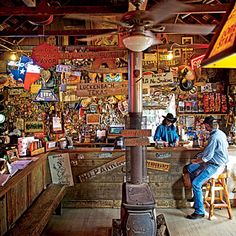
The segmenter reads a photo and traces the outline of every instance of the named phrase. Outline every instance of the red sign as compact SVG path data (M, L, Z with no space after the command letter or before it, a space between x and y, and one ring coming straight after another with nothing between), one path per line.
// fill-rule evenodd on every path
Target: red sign
M45 69L48 69L57 64L58 64L58 60L60 59L60 53L57 46L55 46L44 43L45 44L42 44L33 48L32 53L32 57L36 64L40 66Z
M202 55L192 59L191 62L191 67L193 70L199 68L201 65L201 63L203 59L205 56L205 54Z
M94 67L97 68L101 63L105 61L108 65L110 69L112 69L116 68L116 66L114 58L119 58L123 57L127 54L127 50L104 51L96 52L59 52L59 50L57 46L50 45L46 43L40 45L33 48L32 53L32 57L36 64L40 66L45 69L48 69L53 66L58 64L59 59L70 59L68 60L75 59L84 59L91 58L96 59L94 63Z

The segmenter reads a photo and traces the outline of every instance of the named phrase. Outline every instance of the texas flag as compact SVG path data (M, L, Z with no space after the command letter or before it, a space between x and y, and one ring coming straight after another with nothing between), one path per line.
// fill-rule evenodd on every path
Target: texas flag
M40 67L36 65L28 64L25 76L24 83L24 89L28 90L30 89L30 85L36 81L40 78Z

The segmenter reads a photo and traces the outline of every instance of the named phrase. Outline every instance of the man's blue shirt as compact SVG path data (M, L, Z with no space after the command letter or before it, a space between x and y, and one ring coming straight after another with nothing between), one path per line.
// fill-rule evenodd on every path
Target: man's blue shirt
M204 150L199 155L205 163L209 161L215 163L219 165L223 165L227 163L228 161L228 144L226 134L222 131L218 129L215 129L211 131L210 136L208 140L208 143Z
M170 145L175 144L175 142L179 140L179 137L176 131L176 127L173 125L168 126L166 125L160 124L156 129L154 136L154 141L158 141L161 140L169 143Z

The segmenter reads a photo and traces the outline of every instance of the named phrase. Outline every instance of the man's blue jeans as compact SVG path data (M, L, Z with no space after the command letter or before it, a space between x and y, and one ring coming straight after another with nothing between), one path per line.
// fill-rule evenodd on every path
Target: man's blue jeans
M194 197L194 205L195 213L198 214L205 214L204 204L203 202L202 185L208 180L217 172L218 166L206 163L195 164L193 163L194 164L189 164L187 167L189 174L190 172L190 177L192 182L192 186Z

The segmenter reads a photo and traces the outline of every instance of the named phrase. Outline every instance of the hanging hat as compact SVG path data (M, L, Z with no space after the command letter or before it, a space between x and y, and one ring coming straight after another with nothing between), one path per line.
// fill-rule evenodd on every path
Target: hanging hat
M177 119L177 118L174 117L173 114L169 113L165 116L162 117L169 121L173 123L175 123Z

